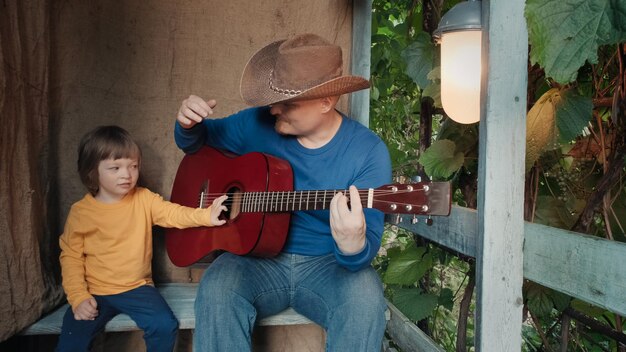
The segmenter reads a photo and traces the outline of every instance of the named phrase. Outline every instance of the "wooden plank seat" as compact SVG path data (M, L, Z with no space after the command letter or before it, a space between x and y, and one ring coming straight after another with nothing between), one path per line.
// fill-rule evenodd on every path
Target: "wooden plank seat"
M194 305L198 283L169 283L157 285L157 287L179 321L179 329L195 329L195 320ZM60 334L63 317L69 305L64 304L42 318L22 331L20 335L47 335ZM303 324L312 324L314 323L290 308L276 315L268 317L257 322L258 326L296 325ZM105 327L105 331L110 332L132 331L138 329L134 321L124 314L119 314L110 321Z

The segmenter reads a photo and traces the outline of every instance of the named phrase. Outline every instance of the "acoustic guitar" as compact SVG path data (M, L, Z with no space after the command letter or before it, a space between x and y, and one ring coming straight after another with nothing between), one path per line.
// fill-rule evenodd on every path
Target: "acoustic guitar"
M224 226L212 227L199 227L184 229L166 228L166 248L171 261L178 266L186 266L212 258L217 254L226 251L240 255L271 256L277 255L283 247L287 237L291 211L328 209L331 199L339 191L349 196L349 190L293 190L293 172L288 162L267 154L255 152L238 156L224 153L209 147L204 147L195 153L185 155L179 166L172 190L171 201L189 207L209 207L214 199L224 194L230 196L224 203L229 210L223 215L227 222ZM389 214L450 215L450 184L446 182L422 182L410 184L391 184L373 189L359 190L362 206L366 208L374 208Z

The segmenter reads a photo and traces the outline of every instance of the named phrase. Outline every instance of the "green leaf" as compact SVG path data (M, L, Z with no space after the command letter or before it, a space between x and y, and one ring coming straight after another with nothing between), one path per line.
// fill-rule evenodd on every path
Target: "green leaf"
M626 3L622 0L527 0L525 12L529 33L529 42L531 46L530 59L532 64L538 63L544 68L546 75L553 78L560 83L567 83L575 80L579 69L587 61L592 64L598 62L597 50L600 45L613 44L626 41L626 25L624 19L626 15Z
M459 170L463 164L464 160L464 154L461 152L455 152L456 146L452 140L437 140L420 156L419 161L424 167L426 173L434 179L445 179L451 176L455 172Z
M561 94L561 101L557 104L556 115L556 121L559 134L559 140L564 143L570 142L580 135L589 122L592 116L593 105L591 97L580 96L575 90L569 89Z
M434 102L434 107L442 108L441 97L440 72L440 66L437 66L430 71L427 75L427 77L430 82L422 91L422 96L427 96L432 98Z
M396 257L400 255L402 251L403 250L399 247L392 247L387 250L387 256L390 258Z
M538 196L537 201L535 215L535 220L534 222L548 226L565 229L571 228L575 221L570 214L566 211L564 203L550 195L551 196Z
M606 310L602 308L598 307L586 302L577 299L573 299L571 303L572 308L585 314L592 317L598 318L602 317Z
M559 311L562 311L569 306L572 299L570 296L551 289L531 281L525 281L523 288L524 294L529 308L533 313L540 317L548 316L552 311L553 307Z
M422 294L419 289L415 288L406 289L400 289L394 292L392 303L410 319L414 321L419 321L431 315L437 306L438 298L432 294Z
M391 258L386 272L384 276L383 281L388 284L396 284L409 285L413 284L422 277L425 273L432 265L432 258L428 255L424 255L426 251L426 247L421 247L409 246L398 255Z
M462 152L466 157L472 155L477 157L478 141L478 124L459 124L450 119L446 119L441 124L439 132L437 136L438 140L443 140L448 139L454 142L456 147L455 152Z
M525 285L526 291L526 299L529 310L539 317L543 317L548 316L551 312L554 306L553 302L549 296L549 289L534 283L530 282Z
M448 288L443 288L440 293L438 299L438 305L442 306L451 311L452 311L454 303L454 294L452 290Z
M429 84L428 75L433 68L434 54L434 46L431 41L431 37L427 34L422 32L417 35L416 41L410 44L407 48L402 51L401 55L406 64L406 69L405 73L422 89Z
M380 92L376 86L374 86L371 88L371 92L370 96L371 100L378 100L379 96L380 96Z
M551 296L552 300L556 309L561 312L569 306L571 301L572 301L572 297L569 296L560 292L553 290L552 289Z

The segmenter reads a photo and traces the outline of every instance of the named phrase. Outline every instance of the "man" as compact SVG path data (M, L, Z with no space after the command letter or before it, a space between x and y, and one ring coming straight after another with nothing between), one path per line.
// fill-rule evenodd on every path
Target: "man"
M205 272L199 287L195 305L196 323L193 348L198 351L243 351L251 349L251 334L256 320L278 313L290 306L327 330L327 351L379 351L385 328L385 304L382 287L376 272L370 265L379 248L383 229L383 214L376 210L362 208L357 189L376 188L391 181L391 167L387 148L381 140L368 129L334 109L340 95L369 87L369 82L361 77L342 75L342 49L313 34L304 34L269 44L254 54L244 69L240 85L241 97L252 107L222 119L207 119L217 104L215 100L206 101L194 95L183 101L178 113L175 134L177 145L187 153L192 153L205 144L239 154L262 152L287 160L293 168L295 190L349 189L350 202L345 194L339 193L332 199L328 210L300 211L293 212L287 241L282 253L273 258L259 258L225 253L218 257Z

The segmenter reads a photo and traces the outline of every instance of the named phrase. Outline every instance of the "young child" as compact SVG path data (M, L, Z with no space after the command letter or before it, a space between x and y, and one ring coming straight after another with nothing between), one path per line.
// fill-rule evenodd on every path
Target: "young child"
M189 208L166 201L159 195L137 185L141 163L141 152L139 147L131 138L128 132L118 126L101 126L82 137L78 152L78 172L89 193L72 206L60 239L63 285L70 307L64 316L62 330L56 351L88 351L93 339L116 314L123 313L128 314L144 332L147 351L173 351L178 326L178 321L165 301L154 286L151 276L152 242L152 226L175 227L215 226L225 224L218 217L226 208L223 203L227 196L218 197L209 209Z

